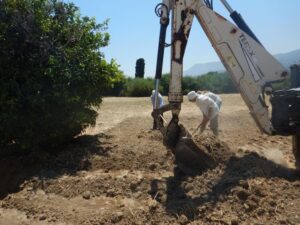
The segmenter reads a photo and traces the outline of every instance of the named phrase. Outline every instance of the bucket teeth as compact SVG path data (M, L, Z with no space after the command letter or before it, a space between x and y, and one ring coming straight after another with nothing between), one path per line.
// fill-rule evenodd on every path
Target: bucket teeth
M164 143L168 148L173 149L175 148L180 137L181 129L178 123L175 119L172 119L169 123L166 129L164 136Z
M164 137L164 142L165 146L172 150L173 154L174 154L176 163L179 169L186 174L191 175L195 175L208 169L215 167L216 163L214 159L208 154L197 146L192 138L192 135L185 129L183 125L178 124L178 120L172 119L165 130Z

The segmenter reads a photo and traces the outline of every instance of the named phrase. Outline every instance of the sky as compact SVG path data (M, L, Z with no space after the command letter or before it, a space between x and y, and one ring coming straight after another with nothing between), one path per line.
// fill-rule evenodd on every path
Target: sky
M162 1L153 0L64 0L67 2L72 2L79 7L82 16L95 17L99 24L109 18L108 32L111 37L109 46L100 50L105 54L106 60L115 59L126 76L134 77L135 71L135 63L138 58L145 58L145 77L154 77L155 75L157 53L159 32L160 27L159 18L155 15L154 10L155 6ZM300 31L299 26L300 0L274 0L270 1L254 0L227 0L232 8L240 13L268 51L273 54L284 53L295 50L300 48ZM184 71L198 63L203 63L217 61L219 60L210 43L201 28L198 22L195 18L185 54L184 63ZM230 20L229 14L219 1L214 1L214 10ZM170 72L170 47L165 50L163 73ZM170 43L170 29L169 27L166 43Z

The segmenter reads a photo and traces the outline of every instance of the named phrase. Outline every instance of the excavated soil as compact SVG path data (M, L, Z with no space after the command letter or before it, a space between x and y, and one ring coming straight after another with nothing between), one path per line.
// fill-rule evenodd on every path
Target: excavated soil
M1 157L0 164L1 185L0 190L0 224L79 224L93 225L100 224L247 224L300 224L300 181L293 167L294 161L291 149L290 138L282 137L268 137L258 132L244 104L238 95L223 95L224 107L222 108L220 137L216 138L207 130L193 139L196 146L208 155L210 160L207 167L192 176L185 173L176 166L174 156L163 144L162 135L157 131L151 130L152 124L150 113L151 109L149 99L106 98L100 112L96 127L90 129L56 154L52 153L10 154ZM197 108L189 103L184 103L180 120L190 132L196 127L201 115Z

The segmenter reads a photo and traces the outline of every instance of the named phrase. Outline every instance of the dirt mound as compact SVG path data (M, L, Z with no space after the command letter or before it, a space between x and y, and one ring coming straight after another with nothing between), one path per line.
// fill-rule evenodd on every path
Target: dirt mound
M104 134L82 136L76 139L73 144L65 147L64 151L55 154L1 157L0 162L1 188L0 209L0 224L27 225L82 224L86 225L111 224L203 224L208 225L229 224L300 224L299 210L300 206L300 182L298 177L294 176L293 171L276 162L268 159L272 148L278 149L289 158L290 140L283 137L265 137L256 131L247 110L232 112L232 105L237 105L236 99L226 110L226 99L224 100L223 120L231 122L221 123L220 140L213 136L207 130L201 135L195 136L193 146L206 154L210 161L201 164L202 170L191 177L181 171L174 162L176 160L172 152L163 145L163 138L160 132L151 130L152 124L149 107L149 115L143 115L146 105L141 105L141 99L132 107L135 114ZM191 117L182 117L183 122L188 129L192 130L199 116L195 114ZM236 156L233 151L237 152L239 146L246 146L247 150ZM117 103L110 113L119 110L120 115L125 112ZM265 146L260 149L252 143ZM271 150L266 154L259 153L267 150ZM125 105L134 104L127 101ZM243 132L240 131L243 124Z
M192 138L187 134L185 130L183 130L180 138L174 150L174 154L176 159L176 162L181 170L185 173L189 175L195 175L203 172L209 169L215 168L219 163L223 163L227 161L231 157L234 155L226 144L213 135L207 134L197 135Z
M193 137L194 142L196 143L199 148L201 147L204 151L208 153L214 160L215 161L219 163L223 163L229 160L234 154L227 144L223 141L213 135L208 133L205 133L201 135L197 135Z

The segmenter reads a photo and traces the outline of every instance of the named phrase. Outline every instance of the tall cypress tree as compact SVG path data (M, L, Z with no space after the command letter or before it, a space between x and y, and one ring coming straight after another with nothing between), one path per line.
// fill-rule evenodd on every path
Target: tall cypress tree
M139 58L138 60L137 58L136 65L136 70L135 77L138 78L144 78L145 70L145 60L143 58Z

